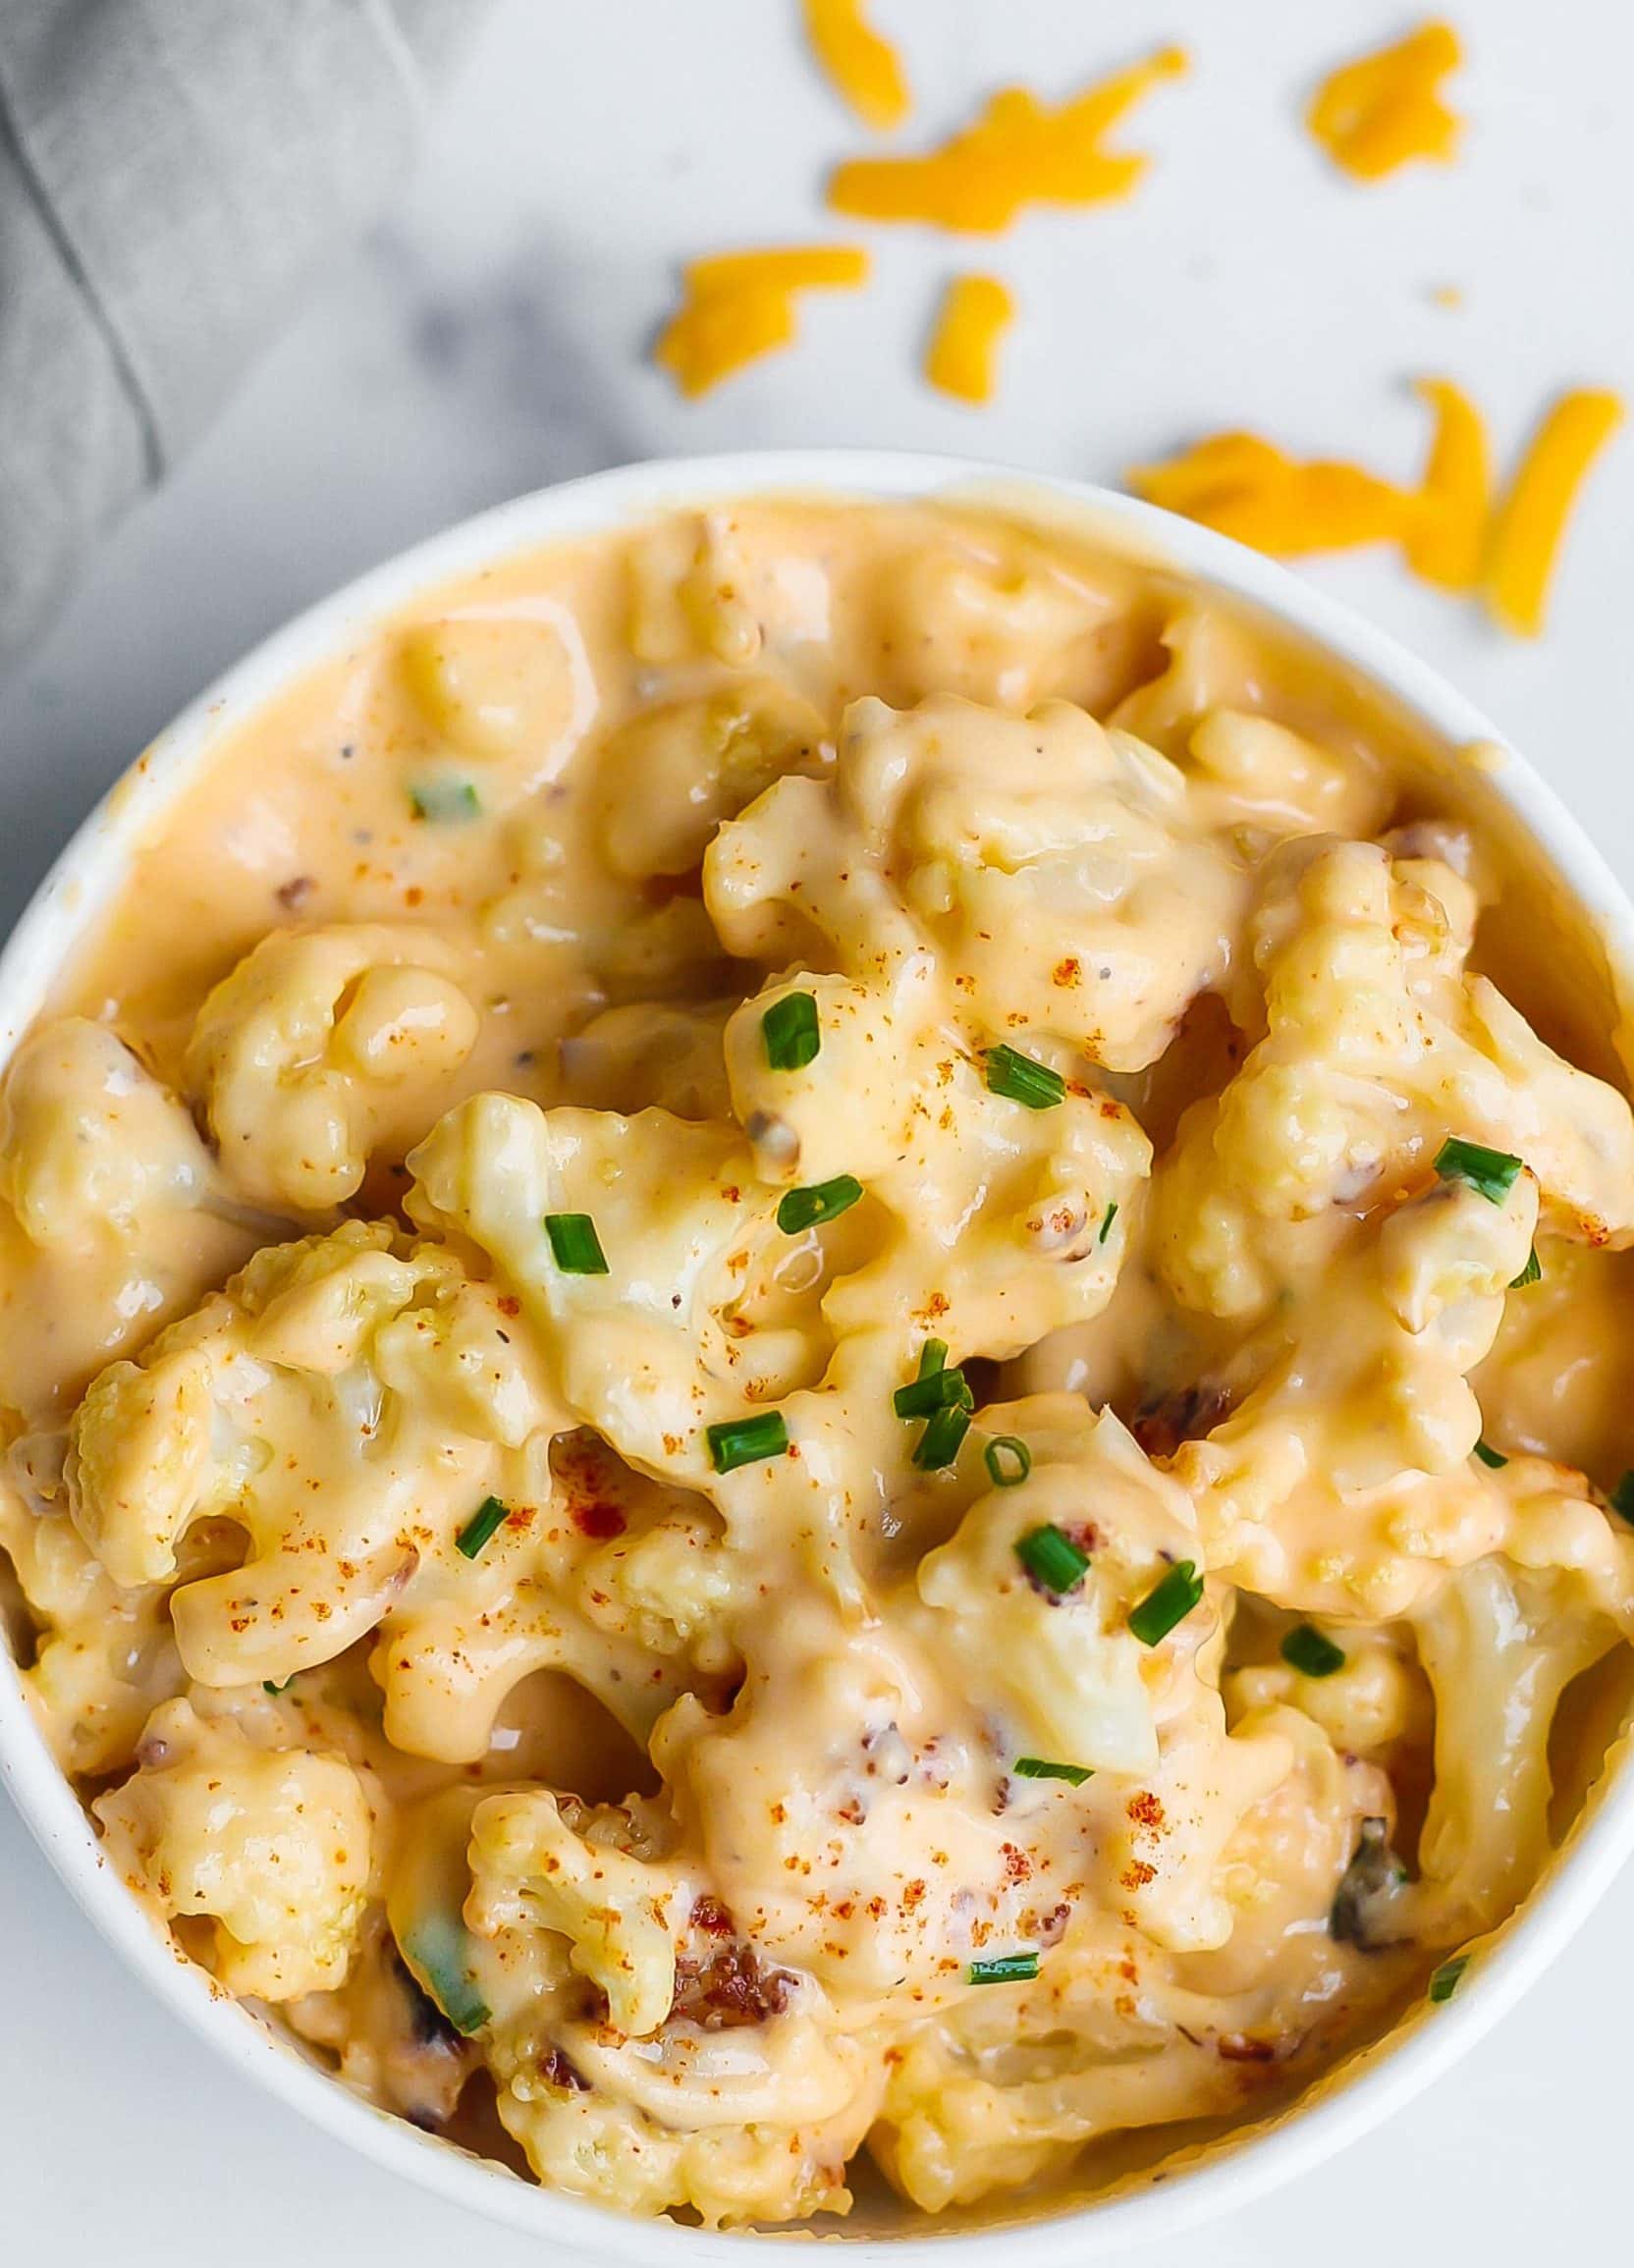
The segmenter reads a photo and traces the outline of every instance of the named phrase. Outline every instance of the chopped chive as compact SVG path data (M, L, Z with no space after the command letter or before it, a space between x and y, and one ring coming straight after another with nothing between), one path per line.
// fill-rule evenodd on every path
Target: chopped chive
M990 1477L996 1486L1008 1487L1022 1484L1030 1474L1032 1459L1026 1443L1016 1436L999 1436L989 1442L984 1451L984 1458Z
M940 1410L955 1406L968 1411L974 1408L973 1394L961 1369L945 1367L922 1375L894 1392L893 1407L899 1418L908 1420L931 1417Z
M925 1341L921 1349L916 1377L922 1379L946 1367L949 1350L947 1342L939 1338L932 1337Z
M986 1960L974 1960L968 1965L967 1977L970 1984L981 1984L1032 1980L1039 1974L1039 1954L1034 1950Z
M781 1412L772 1411L741 1420L719 1423L707 1427L707 1438L716 1472L725 1474L744 1465L785 1453L789 1446L787 1428Z
M418 820L435 824L461 824L480 816L481 807L475 786L468 781L440 780L432 778L413 783L408 792L412 814Z
M1629 1525L1634 1526L1634 1470L1624 1474L1609 1494L1609 1502L1613 1511Z
M508 1508L497 1496L488 1495L468 1523L460 1531L456 1539L456 1547L468 1559L475 1559L508 1516Z
M445 1915L425 1917L402 1947L404 1958L426 1993L457 2032L467 2036L481 2029L492 2017L469 1971L469 1938L462 1922Z
M1432 2004L1441 2005L1450 2000L1457 1988L1469 1964L1470 1955L1460 1954L1441 1964L1434 1971L1429 1981L1428 1996Z
M1508 1460L1507 1456L1491 1447L1484 1438L1478 1438L1473 1451L1474 1456L1485 1466L1491 1469L1500 1469L1507 1465Z
M589 1275L606 1275L610 1270L591 1216L584 1214L551 1214L543 1216L543 1222L558 1269L564 1273Z
M1285 1633L1280 1649L1282 1660L1304 1676L1319 1679L1333 1675L1344 1665L1346 1656L1342 1649L1325 1635L1309 1624L1303 1623Z
M1073 1786L1081 1785L1094 1774L1091 1768L1031 1756L1024 1756L1016 1759L1011 1768L1013 1775L1025 1778L1062 1780Z
M986 1083L989 1090L1033 1109L1043 1109L1060 1105L1065 1098L1065 1082L1062 1076L1048 1066L1001 1043L987 1051L985 1060Z
M279 1696L288 1690L289 1686L293 1683L294 1672L291 1676L280 1682L269 1680L262 1680L263 1691L270 1696Z
M850 1174L841 1174L823 1183L790 1190L780 1201L776 1214L777 1225L786 1234L792 1235L840 1216L857 1203L864 1194L861 1183Z
M816 1003L812 995L796 992L782 997L762 1016L762 1029L768 1065L773 1069L788 1071L799 1069L814 1059L821 1050L821 1036Z
M913 1452L912 1463L917 1469L927 1471L943 1469L954 1464L971 1422L970 1410L958 1403L939 1410L930 1418Z
M1542 1271L1535 1244L1531 1248L1527 1263L1520 1273L1510 1281L1508 1288L1515 1289L1527 1287L1541 1280Z
M1098 1245L1104 1245L1117 1215L1119 1208L1117 1201L1113 1201L1107 1208L1101 1222L1097 1238Z
M1047 1523L1028 1532L1016 1540L1014 1547L1017 1556L1030 1576L1045 1589L1058 1595L1067 1594L1080 1584L1090 1564L1089 1556L1055 1523Z
M1130 1610L1127 1618L1128 1628L1142 1645L1154 1647L1190 1614L1203 1597L1204 1584L1192 1561L1184 1560L1171 1567L1154 1589Z
M1522 1161L1517 1157L1457 1138L1449 1138L1443 1145L1434 1161L1434 1169L1443 1180L1463 1180L1493 1204L1501 1204L1522 1168Z

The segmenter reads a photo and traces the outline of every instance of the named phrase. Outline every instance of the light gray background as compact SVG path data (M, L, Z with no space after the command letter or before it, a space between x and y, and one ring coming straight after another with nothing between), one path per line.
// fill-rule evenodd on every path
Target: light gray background
M1247 422L1298 449L1355 452L1403 478L1418 465L1425 423L1403 381L1445 370L1470 384L1507 456L1551 392L1571 381L1634 386L1633 160L1622 104L1634 66L1634 10L1607 0L1462 0L1471 63L1458 89L1472 123L1464 161L1361 191L1327 174L1297 123L1310 77L1407 20L1389 0L877 0L878 20L906 49L925 136L963 121L986 88L1017 77L1054 95L1174 35L1193 47L1194 75L1144 105L1125 134L1156 162L1133 205L1033 219L999 243L879 232L874 289L807 306L801 346L690 406L642 358L682 256L738 243L848 233L821 215L820 170L862 140L803 59L786 0L610 0L573 8L503 0L388 228L350 255L173 487L121 531L43 652L0 690L0 916L9 921L82 809L189 695L298 606L447 520L538 484L628 457L767 443L937 447L1102 479L1199 431ZM538 2263L542 2248L393 2185L220 2066L125 1976L0 1805L0 2258L49 2268L108 2258L139 2263ZM1527 2001L1455 2074L1347 2156L1201 2238L1218 2268L1377 2268L1378 2258L1531 2263L1566 2242L1627 2245L1632 1878ZM1311 571L1457 678L1553 780L1626 876L1634 869L1629 667L1634 651L1634 434L1602 469L1570 544L1548 640L1523 647L1372 555ZM1012 281L1021 306L998 405L975 414L926 393L914 370L940 281L958 265L990 265Z

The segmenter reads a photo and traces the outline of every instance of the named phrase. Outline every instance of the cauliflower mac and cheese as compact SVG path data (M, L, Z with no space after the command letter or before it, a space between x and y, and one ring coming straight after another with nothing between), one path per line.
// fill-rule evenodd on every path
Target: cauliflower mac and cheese
M0 1528L21 1674L116 1868L179 1946L371 2101L580 2198L717 2225L881 2211L885 2187L926 2214L1066 2195L1275 2108L1411 2010L1443 1998L1545 1868L1614 1741L1634 1660L1634 1499L1621 1352L1634 1238L1634 1124L1607 1054L1590 944L1561 930L1464 769L1323 662L1173 577L975 511L786 503L680 516L497 567L375 630L219 742L8 1066L0 1121Z

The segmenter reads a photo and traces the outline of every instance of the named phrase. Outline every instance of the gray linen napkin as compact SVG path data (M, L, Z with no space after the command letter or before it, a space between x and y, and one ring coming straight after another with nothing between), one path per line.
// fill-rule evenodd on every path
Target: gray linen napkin
M486 0L0 0L0 657L19 648L42 627L94 540L197 434L255 352L287 318L319 264L377 213L413 151L427 101L484 12Z

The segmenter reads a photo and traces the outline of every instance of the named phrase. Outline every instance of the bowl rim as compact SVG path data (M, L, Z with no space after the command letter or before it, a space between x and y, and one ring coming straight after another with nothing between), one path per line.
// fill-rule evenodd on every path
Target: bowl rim
M661 512L785 497L823 503L942 503L1004 513L1062 535L1087 537L1218 588L1342 664L1448 744L1492 743L1498 754L1486 769L1491 788L1552 859L1577 906L1597 924L1615 969L1634 967L1634 907L1580 823L1477 708L1395 640L1268 559L1209 530L1101 487L987 460L922 453L815 448L639 461L541 489L487 510L422 541L303 610L222 675L156 737L76 830L0 951L0 1069L36 1013L68 953L120 886L136 847L229 733L280 690L418 594L535 547L603 535ZM219 2053L303 2117L384 2168L477 2213L558 2243L567 2259L643 2268L658 2254L675 2263L741 2259L744 2244L811 2241L801 2229L732 2234L632 2219L532 2184L374 2108L289 2047L165 1942L104 1859L75 1793L44 1745L10 1658L0 1681L0 1780L47 1859L93 1925L166 2006ZM1024 2227L1028 2249L1041 2264L1175 2233L1238 2207L1318 2165L1443 2076L1518 2000L1580 1926L1634 1849L1634 1771L1618 1771L1517 1915L1432 2022L1414 2018L1267 2127L1225 2139L1188 2163ZM1011 2220L992 2229L839 2238L848 2260L882 2267L937 2257L998 2267L1018 2232Z

